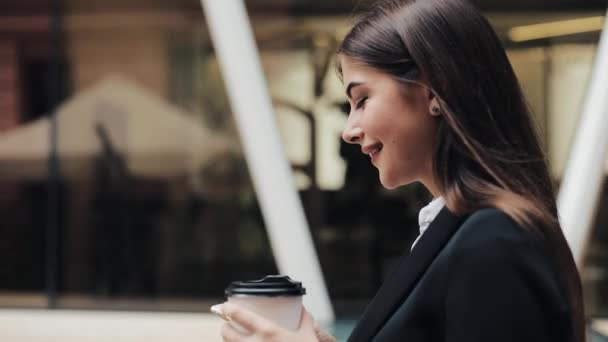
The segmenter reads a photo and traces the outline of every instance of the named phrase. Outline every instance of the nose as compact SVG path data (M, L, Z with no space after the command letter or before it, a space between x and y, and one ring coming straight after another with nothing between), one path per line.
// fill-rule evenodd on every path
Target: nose
M358 127L353 127L349 125L344 129L344 130L342 134L342 139L346 142L352 144L356 144L361 142L362 141L363 133L362 129Z

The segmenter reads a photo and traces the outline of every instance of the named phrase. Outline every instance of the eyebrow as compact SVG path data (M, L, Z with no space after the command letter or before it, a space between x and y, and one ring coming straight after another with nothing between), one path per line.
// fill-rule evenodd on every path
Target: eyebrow
M351 92L352 88L356 87L357 86L364 84L360 82L352 82L350 83L349 83L346 90L346 96L347 94L348 98L351 98Z

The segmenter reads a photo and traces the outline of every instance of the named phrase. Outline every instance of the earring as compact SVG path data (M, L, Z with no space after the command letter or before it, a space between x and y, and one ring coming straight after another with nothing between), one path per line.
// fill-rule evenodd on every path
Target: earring
M440 107L436 98L435 98L433 99L432 99L430 108L431 114L431 115L436 116L440 115L441 109L440 111Z

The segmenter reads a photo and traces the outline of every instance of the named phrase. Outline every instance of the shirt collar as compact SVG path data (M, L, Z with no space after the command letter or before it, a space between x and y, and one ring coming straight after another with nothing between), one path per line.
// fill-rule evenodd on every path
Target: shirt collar
M430 224L435 218L441 210L445 205L445 201L442 196L437 196L439 197L434 198L431 202L420 210L418 219L419 223L420 234L423 234Z

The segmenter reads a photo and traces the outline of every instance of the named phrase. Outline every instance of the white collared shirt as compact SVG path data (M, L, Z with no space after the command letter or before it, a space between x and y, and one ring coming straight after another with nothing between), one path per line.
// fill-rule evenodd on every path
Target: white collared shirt
M445 204L443 197L439 196L434 199L427 205L420 210L419 215L419 227L420 235L416 239L410 248L413 249L416 244L432 222L443 208Z

